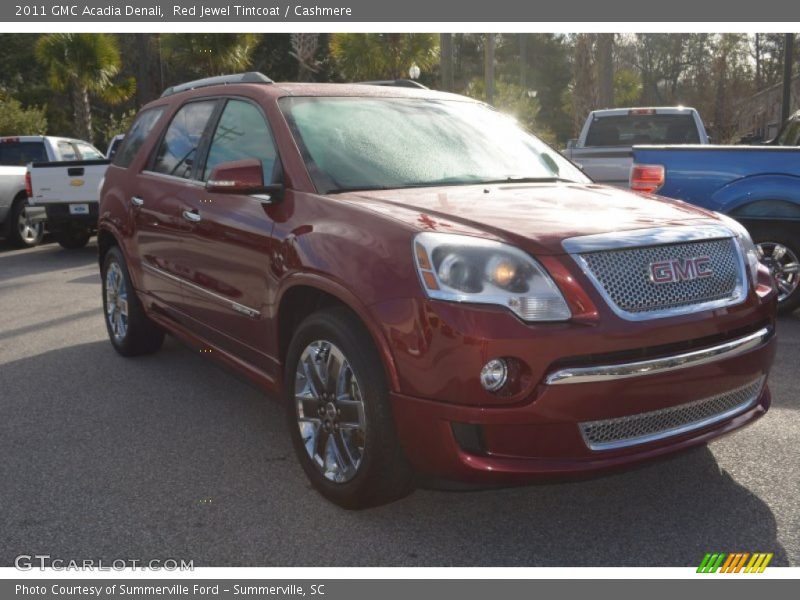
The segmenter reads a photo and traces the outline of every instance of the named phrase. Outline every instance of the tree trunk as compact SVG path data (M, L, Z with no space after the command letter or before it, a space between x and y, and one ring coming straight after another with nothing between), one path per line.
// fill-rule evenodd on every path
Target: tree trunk
M598 90L598 106L602 108L609 108L614 106L614 84L613 61L613 55L614 33L601 33L597 35L597 68Z
M522 33L519 36L520 71L520 87L525 91L527 87L527 41L526 34Z
M135 33L137 51L139 54L137 67L138 79L136 87L136 96L137 106L140 107L146 104L153 99L152 90L152 84L150 75L151 69L152 57L150 39L151 33Z
M495 34L486 34L485 53L485 76L486 102L491 105L494 100L495 72Z
M73 115L74 113L76 135L82 139L91 143L93 142L92 120L88 89L83 85L78 82L73 82L72 89Z
M453 91L454 86L453 67L453 56L452 33L442 33L440 36L440 45L441 49L440 60L440 69L442 89L446 91Z
M592 34L581 33L576 36L575 49L575 66L573 96L573 133L577 135L589 112L595 108L595 93L594 76L591 59L593 42Z

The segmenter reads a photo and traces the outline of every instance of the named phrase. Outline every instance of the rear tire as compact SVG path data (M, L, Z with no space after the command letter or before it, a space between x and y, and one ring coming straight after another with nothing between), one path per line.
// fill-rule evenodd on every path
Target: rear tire
M56 240L61 247L65 249L81 249L87 245L91 237L91 233L88 229L74 228L67 227L56 234Z
M27 216L27 208L29 204L27 197L20 196L15 200L9 213L9 227L8 225L9 242L14 246L18 248L29 248L37 246L42 240L44 232L44 228L43 223L32 223Z
M110 341L118 353L127 357L153 353L162 347L165 332L147 317L134 289L130 277L122 252L115 246L108 251L103 262L102 275L102 292L105 321Z
M389 389L381 360L370 335L359 320L345 307L319 311L309 316L298 326L288 349L284 380L284 397L288 422L295 450L303 469L313 485L328 500L346 509L359 509L391 502L408 494L413 488L413 472L401 448L394 426L389 398Z
M759 251L759 258L771 271L777 283L779 298L778 309L781 314L790 314L800 306L800 273L798 264L800 259L800 241L796 237L781 231L775 233L758 236L754 241Z

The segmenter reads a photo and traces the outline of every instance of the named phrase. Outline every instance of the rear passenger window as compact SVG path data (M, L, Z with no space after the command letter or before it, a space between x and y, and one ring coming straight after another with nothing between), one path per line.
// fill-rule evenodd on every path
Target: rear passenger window
M61 141L57 143L61 160L66 161L71 161L78 160L77 152L72 144L68 142Z
M155 172L185 178L191 177L200 141L210 118L217 104L217 100L207 101L191 102L183 106L175 115L167 130L155 157L152 170Z
M127 168L131 163L163 112L163 108L159 107L140 112L121 143L121 145L114 155L113 164L120 167Z
M265 180L272 181L276 160L276 149L268 126L261 111L254 105L248 102L239 100L229 100L225 106L211 142L204 172L204 180L208 179L215 166L222 163L246 159L257 159L261 161Z

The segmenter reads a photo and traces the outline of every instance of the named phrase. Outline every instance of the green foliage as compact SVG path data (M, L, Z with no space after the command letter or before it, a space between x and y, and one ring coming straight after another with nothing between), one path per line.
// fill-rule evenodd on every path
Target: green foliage
M206 77L244 71L250 68L253 54L260 38L257 34L243 33L173 33L161 35L162 62L171 70L170 82L177 83L186 79Z
M628 106L634 106L638 104L642 91L642 85L640 76L636 71L628 67L624 67L616 70L614 74L614 101L615 105L623 107Z
M37 107L24 108L18 100L11 98L0 98L0 136L11 135L43 135L47 133L47 121L44 109Z
M138 112L132 109L122 113L118 116L112 114L109 117L102 132L104 140L108 142L117 135L126 133L130 127L137 113Z
M58 91L68 90L71 85L77 85L113 104L130 97L135 91L135 80L131 79L121 82L114 81L120 70L121 62L117 38L110 34L82 33L54 33L41 36L36 43L35 52L37 60L45 69L49 84Z
M495 81L494 99L493 104L498 110L511 116L523 127L543 138L547 141L554 141L555 137L552 131L538 122L537 117L540 111L540 105L538 99L520 86L503 80ZM480 78L475 78L468 84L464 94L475 99L486 101L486 90L485 81Z
M335 71L343 80L354 81L409 78L409 68L415 63L424 74L438 64L439 54L439 36L435 34L409 33L335 33L330 36L329 45L330 55Z

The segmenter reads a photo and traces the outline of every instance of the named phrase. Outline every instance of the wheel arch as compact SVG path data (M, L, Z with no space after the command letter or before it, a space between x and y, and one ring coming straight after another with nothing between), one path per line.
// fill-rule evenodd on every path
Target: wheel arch
M322 276L306 274L292 276L280 290L276 301L275 322L277 323L275 345L280 364L285 365L286 356L293 333L302 320L314 312L325 308L341 306L353 313L365 327L378 351L391 389L396 392L399 388L399 380L395 363L388 343L381 329L364 305L345 287Z

